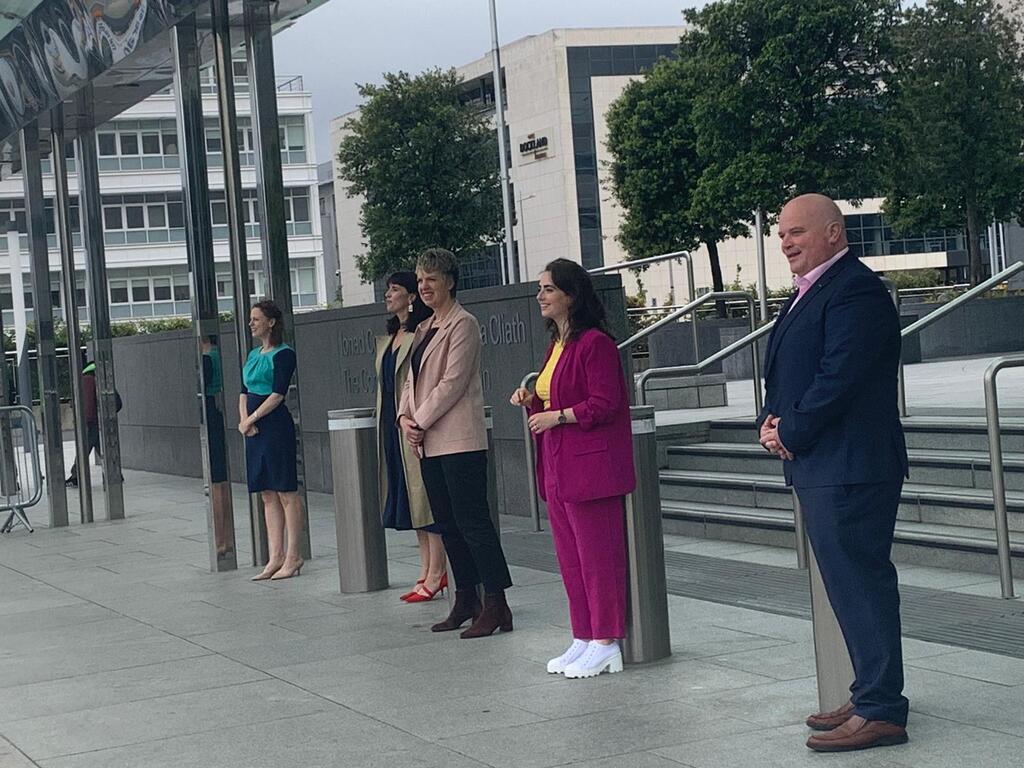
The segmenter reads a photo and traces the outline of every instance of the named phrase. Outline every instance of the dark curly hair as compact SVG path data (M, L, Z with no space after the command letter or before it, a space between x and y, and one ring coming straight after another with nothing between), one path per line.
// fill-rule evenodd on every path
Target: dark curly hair
M544 270L551 275L552 283L570 297L568 338L562 341L569 342L577 340L586 330L594 328L614 339L606 324L606 310L596 294L590 275L576 262L563 258L559 258L547 264ZM559 328L553 320L548 319L545 323L553 341L559 341Z
M251 309L259 309L265 318L275 320L275 324L271 327L270 338L270 342L272 346L277 346L283 343L284 324L281 310L276 303L270 300L263 300L253 305Z
M404 288L414 297L411 310L404 326L405 331L413 332L419 324L433 314L433 310L426 306L419 297L417 287L417 278L414 272L406 271L400 271L391 275L387 280L387 285L394 285ZM401 325L397 315L392 315L387 322L387 331L390 336L395 336Z

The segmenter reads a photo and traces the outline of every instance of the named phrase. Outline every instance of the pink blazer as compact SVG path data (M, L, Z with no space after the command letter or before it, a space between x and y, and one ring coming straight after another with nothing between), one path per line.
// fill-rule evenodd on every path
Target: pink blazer
M398 416L407 415L424 429L423 456L428 457L474 451L488 450L480 369L481 343L479 324L475 317L456 302L424 352L418 377L414 377L411 370L405 381L399 405ZM417 328L412 346L414 351L436 319L431 317L421 323Z
M536 437L538 491L546 501L550 487L557 487L559 499L572 503L625 495L635 489L635 479L629 406L625 379L617 347L612 339L599 330L591 329L584 332L579 339L566 345L554 371L551 386L551 410L572 409L579 423L557 426ZM545 457L558 478L545 478ZM543 404L536 398L530 413L543 411ZM552 351L550 346L545 357L545 364Z

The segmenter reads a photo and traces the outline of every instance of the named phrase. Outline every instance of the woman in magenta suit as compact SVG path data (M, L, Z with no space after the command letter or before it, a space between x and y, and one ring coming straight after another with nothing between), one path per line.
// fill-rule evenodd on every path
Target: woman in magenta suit
M539 281L538 303L552 338L534 393L520 387L511 397L511 404L528 408L530 428L537 443L537 477L540 496L546 501L556 552L568 598L573 639L566 651L548 662L547 671L571 678L594 677L605 671L622 671L622 656L618 641L625 635L626 587L626 563L623 497L635 488L630 416L626 384L616 344L605 326L605 311L595 292L590 277L580 264L561 258L548 264Z

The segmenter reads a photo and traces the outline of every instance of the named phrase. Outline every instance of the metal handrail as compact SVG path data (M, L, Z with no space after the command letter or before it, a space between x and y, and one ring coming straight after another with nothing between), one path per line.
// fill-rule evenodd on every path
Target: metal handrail
M648 369L640 374L636 383L636 395L639 406L646 404L646 383L649 379L677 375L695 375L746 347L769 333L774 326L774 320L759 328L753 329L748 334L701 361L695 364ZM752 346L752 351L755 411L759 414L763 406L763 396L761 391L760 370L760 360L756 346Z
M1019 261L1008 266L1000 272L981 283L908 326L901 331L901 337L905 339L936 322L964 304L970 302L978 296L1001 284L1011 277L1024 269L1024 261ZM899 366L899 384L901 392L900 415L905 418L908 414L905 398L902 394L905 390L904 377L904 366L901 354Z
M755 306L754 299L745 291L725 291L707 293L638 332L618 345L619 350L624 350L647 337L660 328L691 312L708 302L729 299L736 299L744 301L748 304L748 317L751 335L755 332L756 327ZM676 366L648 369L642 373L636 383L637 404L646 405L645 384L650 378L661 377L688 372L683 370L693 368L698 372L722 358L723 349L693 366ZM753 374L755 393L755 403L759 412L761 408L762 398L760 387L760 360L755 347L752 351ZM729 354L740 348L733 344L726 348L730 350ZM695 348L695 359L699 357Z
M587 272L593 275L637 268L666 261L682 260L686 262L687 273L688 300L692 301L697 298L696 293L694 273L691 254L687 251L675 251L646 258L612 264L591 269ZM696 317L694 317L692 331L695 357L699 355L698 350L699 344Z
M997 391L997 377L999 372L1007 368L1024 367L1024 354L998 358L987 368L984 377L985 404L993 498L997 553L1002 598L1009 599L1014 598L1014 589L1006 494Z
M751 317L753 317L754 299L744 291L724 291L707 293L691 301L679 309L672 312L651 325L642 329L625 340L618 345L619 351L627 349L659 329L692 312L707 302L714 300L737 299L746 301L751 309ZM695 357L698 357L697 351L695 346Z
M542 530L541 524L536 475L536 448L533 440L533 436L529 428L528 413L524 407L523 412L523 422L524 442L527 460L528 498L535 533ZM529 389L539 376L539 372L531 372L522 379L520 387Z

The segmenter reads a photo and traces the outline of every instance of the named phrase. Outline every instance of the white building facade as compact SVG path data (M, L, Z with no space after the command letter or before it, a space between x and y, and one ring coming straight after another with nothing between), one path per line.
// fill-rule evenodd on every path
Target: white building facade
M623 214L610 192L606 113L630 81L639 78L660 58L672 55L684 30L682 26L591 29L556 29L508 43L501 50L511 154L510 176L515 217L513 235L522 280L533 280L550 260L565 256L589 269L625 261L628 256L616 238ZM858 209L842 202L853 248L876 272L933 267L947 270L954 280L966 264L966 246L962 232L942 229L910 237L894 235L879 213L881 200L865 200ZM360 197L350 197L335 160L335 196L341 290L346 306L374 301L374 287L360 280L356 259L366 250L359 226ZM752 238L738 238L718 243L724 281L749 284L757 281L756 247ZM650 304L665 304L673 295L677 302L687 298L684 265L651 267L640 276ZM491 59L488 55L457 69L465 80L468 98L494 107ZM766 238L766 276L769 289L791 287L791 273L771 231ZM711 269L704 247L691 254L697 293L711 290ZM332 157L336 154L351 112L331 121ZM640 286L632 270L623 272L627 293L636 293Z
M96 130L111 321L189 316L191 309L174 93L168 90L145 99ZM278 76L278 103L293 299L296 311L326 305L321 231L317 205L317 174L311 122L312 102L299 77ZM213 72L203 70L203 109L206 120L206 143L219 309L233 311L221 140ZM244 62L236 62L238 130L251 291L256 295L265 295L256 193L255 159ZM0 182L0 219L21 233L26 231L22 176L18 174ZM69 146L69 178L79 305L87 322L84 253L81 249L77 176ZM50 251L51 285L56 312L60 312L60 262L52 212L53 178L49 158L43 164ZM5 327L13 321L12 270L19 268L9 253L7 237L0 235L0 301ZM32 316L26 234L21 235L20 261L29 320Z

